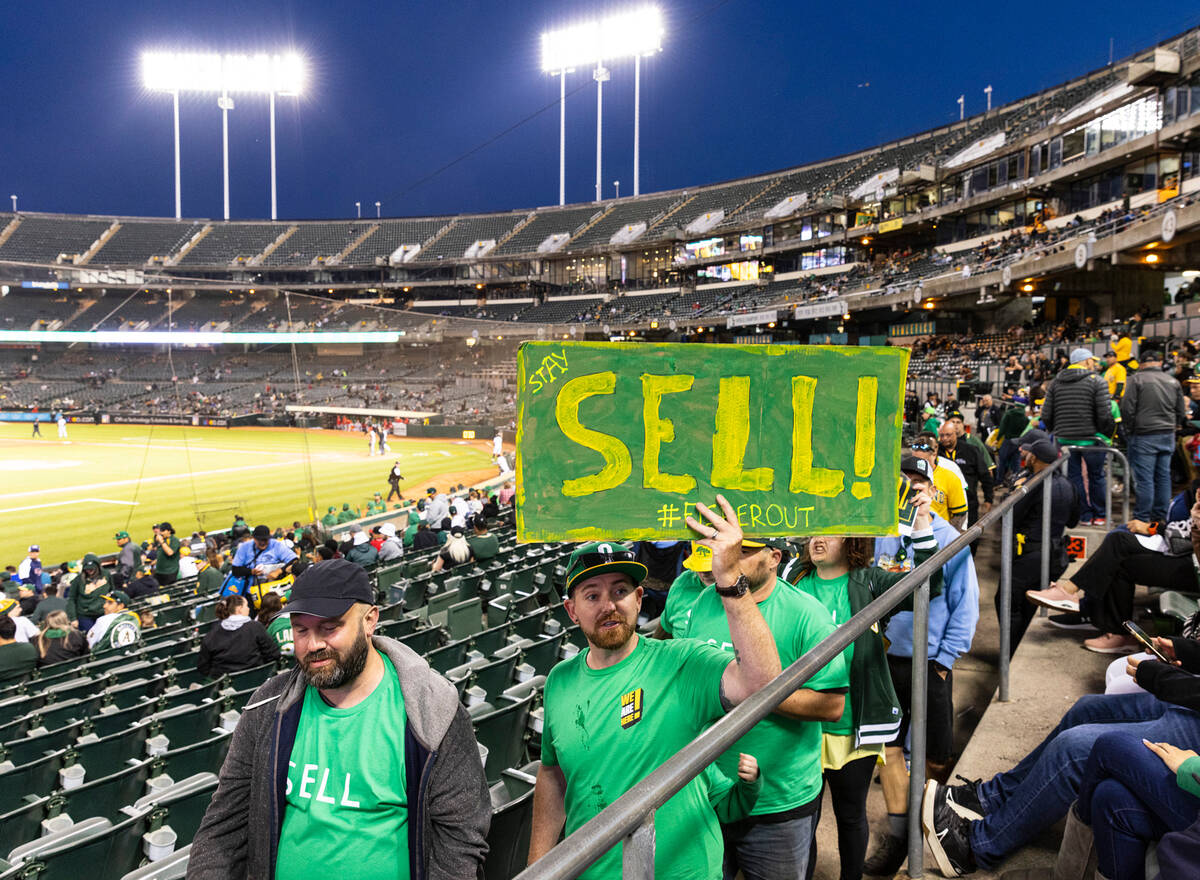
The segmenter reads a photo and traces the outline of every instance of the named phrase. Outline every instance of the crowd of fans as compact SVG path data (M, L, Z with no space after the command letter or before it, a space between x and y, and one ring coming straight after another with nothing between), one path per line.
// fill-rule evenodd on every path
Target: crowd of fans
M986 780L949 784L954 760L953 670L973 643L980 612L975 546L961 550L933 579L928 632L927 745L922 830L944 876L994 867L1066 816L1059 872L1094 870L1106 878L1143 877L1146 849L1156 841L1162 877L1187 876L1200 841L1200 685L1199 612L1175 635L1158 619L1150 637L1133 628L1137 584L1194 593L1200 537L1200 382L1187 349L1170 359L1151 340L1133 358L1129 336L1114 336L1104 361L1072 342L1093 328L1065 325L1048 330L1066 345L1061 361L1014 352L1003 392L969 401L906 398L907 443L900 463L912 516L893 539L817 536L804 543L743 535L731 510L707 510L696 540L583 545L573 553L563 584L570 611L588 639L590 653L556 666L544 688L545 716L529 858L541 857L566 829L576 828L731 705L738 703L991 509L991 505L1051 468L1050 490L1023 493L1013 510L1011 600L1011 647L1016 650L1040 605L1051 609L1050 624L1082 634L1085 649L1114 657L1106 692L1078 700L1044 742L1011 769ZM419 501L392 505L377 492L365 505L331 505L319 522L274 529L237 519L226 533L179 539L170 523L157 523L142 543L118 531L114 560L87 554L77 564L44 571L38 545L10 570L0 614L0 681L70 657L126 648L153 624L154 597L180 580L196 577L196 591L219 600L196 660L198 671L214 677L295 654L309 685L334 695L309 621L299 630L280 614L319 583L323 602L355 578L311 573L376 567L422 550L436 550L434 572L489 560L501 551L490 525L513 501L515 486L508 482L497 492L428 489ZM868 631L687 789L686 804L658 812L659 864L664 870L709 860L748 877L803 876L815 857L816 807L829 786L842 877L894 874L904 862L908 829L906 756L914 656L912 606L901 606L880 628ZM583 669L585 655L616 665L637 650L658 677L687 672L687 686L654 694L675 727L625 744L621 767L597 765L576 729L592 700L620 699L635 724L647 710L621 677L606 684ZM1109 522L1107 448L1127 456L1135 505L1128 523ZM1080 525L1104 529L1088 560L1067 578L1066 530ZM871 846L865 803L877 768L887 811L887 823ZM1010 339L953 342L958 351L1005 357ZM212 825L197 836L196 864L213 857ZM581 799L571 791L599 785L603 798ZM655 619L654 638L636 635L648 617ZM678 839L687 828L702 836L704 846ZM775 648L749 635L770 629ZM1049 564L1051 584L1042 589L1042 560ZM1049 543L1043 543L1042 515L1050 518ZM926 345L916 357L950 348ZM218 796L213 816L231 807Z

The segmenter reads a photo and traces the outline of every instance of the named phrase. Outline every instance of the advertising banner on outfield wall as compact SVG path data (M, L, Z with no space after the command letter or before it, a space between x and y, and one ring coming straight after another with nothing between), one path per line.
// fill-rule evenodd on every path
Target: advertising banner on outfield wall
M518 352L517 527L520 541L694 538L684 519L698 501L713 506L719 492L732 504L745 534L763 536L830 534L879 535L896 534L900 446L908 350L893 348L760 345L650 344L624 346L601 342L525 342Z
M225 418L191 415L125 413L105 413L100 416L100 423L125 424L173 425L187 426L228 427L231 420Z

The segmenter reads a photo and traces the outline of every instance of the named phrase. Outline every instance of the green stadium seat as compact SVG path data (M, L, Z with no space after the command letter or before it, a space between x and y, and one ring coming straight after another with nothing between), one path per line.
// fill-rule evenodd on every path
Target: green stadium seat
M452 639L458 640L467 638L483 631L483 613L481 600L477 597L454 603L446 611L446 625Z
M41 667L36 670L38 680L46 679L54 677L70 671L76 670L93 660L89 654Z
M15 768L3 774L3 784L0 788L0 813L6 813L25 805L24 798L28 795L39 797L50 794L57 786L57 774L65 762L68 753L65 748Z
M541 607L514 618L511 622L514 634L522 638L536 638L542 633L549 618L549 608Z
M567 637L567 643L575 645L581 651L588 647L587 639L578 625L573 625L568 627L566 631Z
M470 684L481 688L486 692L488 701L493 701L508 687L514 683L513 677L516 666L520 659L519 651L515 650L509 655L474 668Z
M97 827L91 835L69 836L74 827L62 833L68 838L51 847L52 837L37 841L40 850L23 866L29 868L36 866L40 880L76 880L80 877L87 877L91 880L116 880L140 865L144 858L143 835L152 829L153 822L149 812L134 816L118 815L115 823L108 819L101 819L108 827Z
M166 774L174 780L181 780L199 773L218 773L223 763L232 739L232 732L223 731L199 742L166 752L155 759L155 768L157 772Z
M82 732L85 724L84 720L78 720L73 723L50 729L47 733L7 742L3 746L3 760L9 761L16 767L41 758L50 753L70 747Z
M425 604L427 591L429 584L428 579L420 580L407 580L404 584L403 602L407 611L415 611L421 608Z
M138 704L148 698L160 696L169 684L170 676L164 672L158 676L148 679L134 679L105 691L106 703L122 710Z
M111 673L112 684L116 685L123 684L137 678L152 679L166 672L171 660L167 658L139 659L114 669Z
M440 627L425 627L399 639L404 644L419 654L424 655L442 645L444 632Z
M457 591L446 591L429 596L426 606L421 609L422 616L434 626L446 626L446 613L450 606L458 601Z
M467 640L459 640L436 649L425 654L425 658L431 667L436 671L443 674L464 663L469 645Z
M239 691L260 686L279 672L276 663L267 663L259 666L233 673L228 674L228 682L225 689L231 689Z
M229 677L222 676L216 680L208 681L196 687L164 694L156 700L156 712L164 711L184 705L197 705L210 700L218 699L222 692L231 686Z
M493 654L507 643L508 636L511 630L511 626L505 622L497 626L482 630L471 638L471 649L476 651L485 656L489 656Z
M67 681L57 682L47 687L43 687L41 691L46 695L48 700L59 703L67 702L79 698L86 698L102 692L110 683L106 676L97 676L95 677L77 678Z
M525 729L535 696L531 694L522 700L497 707L472 717L477 741L487 749L487 757L485 765L485 775L490 786L499 781L503 770L515 766L522 761L525 750Z
M42 822L45 818L50 799L48 796L29 796L23 805L0 816L0 829L3 829L3 838L7 847L13 847L33 840L42 835Z
M533 641L531 645L524 649L522 655L522 662L531 665L539 675L547 675L559 659L559 654L566 635L565 630L557 634Z
M221 726L221 715L226 709L224 699L194 706L185 705L157 713L150 720L152 736L160 734L168 738L169 748L173 749L196 743L211 736L214 729Z
M177 666L171 670L169 689L173 687L188 689L193 687L210 683L212 680L209 675L201 673L193 664L191 667Z
M162 859L150 863L132 871L123 876L120 880L185 880L186 876L191 844L179 849Z
M379 622L398 620L404 616L405 609L402 602L399 601L381 606L379 612Z
M404 576L406 568L406 564L402 562L378 568L376 574L377 589L384 591L384 594L390 596L391 587L400 581Z
M142 758L116 768L110 768L111 772L107 775L92 779L87 777L82 785L71 789L59 789L52 794L49 813L51 817L66 813L75 822L94 817L110 817L118 815L121 808L130 804L145 794L146 782L153 775L153 760L148 758Z
M46 859L52 857L57 853L66 853L85 848L91 843L100 840L107 840L115 827L112 820L106 817L91 817L62 830L16 847L8 853L10 862L23 868L31 876L44 876L46 872ZM92 870L81 872L82 875L94 875L99 865L91 865Z
M40 709L36 711L37 723L49 731L54 731L73 722L82 722L97 711L104 701L104 694L98 693L93 696L85 698L47 704Z
M1176 591L1165 591L1159 597L1159 603L1162 613L1180 621L1186 621L1200 609L1200 604L1194 594L1189 594Z
M101 711L90 717L87 724L88 732L93 733L100 737L106 737L126 730L132 725L136 724L154 712L157 708L157 704L153 701L145 701L121 710L107 712Z
M489 847L484 866L484 880L508 880L522 871L527 861L532 818L533 796L539 764L534 762L519 769L506 769L501 773L499 781L489 787L492 806L492 820L487 839Z
M150 725L136 725L110 735L75 744L72 749L72 760L85 768L87 772L86 778L97 779L132 760L137 760L146 757L146 740L150 731Z

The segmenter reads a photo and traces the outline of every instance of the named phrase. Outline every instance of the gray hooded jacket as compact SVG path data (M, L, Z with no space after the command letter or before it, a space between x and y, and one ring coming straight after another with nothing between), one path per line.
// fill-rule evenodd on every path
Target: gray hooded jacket
M375 636L372 644L395 665L404 699L407 720L404 748L408 792L410 873L412 880L467 880L481 876L491 815L489 793L469 715L459 702L456 689L408 647L390 638ZM266 681L250 699L237 726L221 772L219 785L193 841L187 874L188 880L272 880L283 817L287 766L298 725L306 683L298 668ZM353 843L347 847L347 869L353 860Z

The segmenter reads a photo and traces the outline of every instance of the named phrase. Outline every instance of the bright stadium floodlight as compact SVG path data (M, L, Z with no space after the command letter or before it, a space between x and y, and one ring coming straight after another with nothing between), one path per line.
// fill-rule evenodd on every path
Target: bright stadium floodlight
M171 92L174 100L176 219L181 217L180 190L179 97L180 92L219 93L218 105L222 111L224 219L229 220L228 129L228 112L235 107L230 93L264 94L269 95L271 196L271 220L277 219L275 127L275 95L297 96L303 93L306 83L306 65L302 56L294 52L275 54L231 54L149 51L142 54L143 85L149 90Z
M542 70L560 77L560 204L565 203L565 74L576 67L595 64L593 76L597 84L597 135L595 191L596 201L601 201L602 159L602 86L611 76L603 62L633 57L635 61L634 178L634 195L640 194L640 57L661 51L664 30L661 12L655 7L650 6L542 34Z

